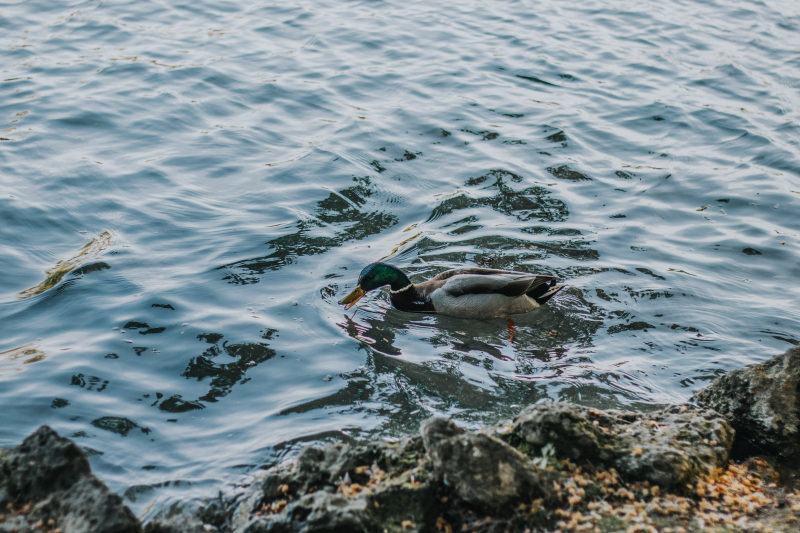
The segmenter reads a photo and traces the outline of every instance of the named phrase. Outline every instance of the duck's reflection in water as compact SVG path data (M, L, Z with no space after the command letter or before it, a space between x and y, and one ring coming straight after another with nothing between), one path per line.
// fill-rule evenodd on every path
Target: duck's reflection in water
M394 310L388 303L377 301L378 310L346 315L338 325L350 337L357 340L367 355L364 367L341 376L346 379L365 379L375 386L371 399L382 404L382 410L393 411L387 423L403 427L409 423L417 423L431 414L447 414L462 419L484 422L515 414L521 407L545 400L563 400L593 405L613 407L630 406L642 400L639 393L648 388L641 376L634 376L615 368L600 368L593 362L591 338L602 321L589 322L576 319L573 313L555 307L515 317L514 337L510 339L507 319L479 321L432 315L417 315Z

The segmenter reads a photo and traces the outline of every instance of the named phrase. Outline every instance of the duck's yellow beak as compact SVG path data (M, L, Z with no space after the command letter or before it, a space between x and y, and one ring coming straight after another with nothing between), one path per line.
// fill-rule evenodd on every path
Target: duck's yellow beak
M361 298L365 295L365 291L359 286L358 286L338 303L345 305L345 309L349 309Z

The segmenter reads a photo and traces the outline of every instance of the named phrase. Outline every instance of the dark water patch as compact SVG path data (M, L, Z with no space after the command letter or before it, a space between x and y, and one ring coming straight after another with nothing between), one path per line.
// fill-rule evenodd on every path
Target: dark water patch
M471 195L461 194L443 201L433 210L427 221L427 223L457 211L485 207L489 207L498 212L515 218L522 221L535 220L552 222L565 220L569 214L565 203L557 198L553 197L550 190L539 186L532 186L519 190L512 188L509 183L522 181L520 177L512 173L501 170L493 170L487 174L469 180L464 184L469 187L487 184ZM479 191L489 191L493 193L491 196Z
M198 401L191 401L183 400L180 394L176 394L165 399L158 404L158 408L163 411L174 413L182 413L195 410L203 409L204 405Z
M91 421L93 426L103 430L118 434L122 436L127 436L129 432L135 429L139 429L142 433L146 434L150 433L150 429L140 426L136 423L128 418L115 416L104 416Z
M108 263L101 261L96 262L79 267L71 271L71 275L76 276L81 276L104 270L110 269L111 267Z
M487 130L483 130L461 129L462 132L470 134L474 136L480 137L480 140L485 141L490 141L495 139L499 137L500 133L496 131Z
M371 382L364 377L360 379L352 377L348 377L345 387L331 395L284 409L277 414L280 416L284 416L337 406L346 408L359 405L370 400L374 392Z
M219 342L223 338L217 334L206 334L204 339L217 339L209 344L213 344L201 354L191 359L181 375L189 379L194 379L202 382L208 380L208 391L197 399L204 402L217 402L223 397L229 394L235 385L244 383L250 379L244 376L249 369L275 357L277 353L266 343L243 343L235 344L225 341ZM278 332L275 330L268 330L261 336L267 340Z
M125 330L130 330L137 331L141 335L151 335L157 333L163 333L167 329L166 326L162 326L152 327L146 322L138 322L134 320L128 320L122 328L121 332L125 334Z
M232 283L241 284L257 283L260 279L259 275L271 270L277 270L295 262L298 257L317 255L324 253L330 249L350 240L357 240L380 231L395 224L397 220L390 214L379 212L360 214L360 218L351 225L333 237L315 237L308 235L316 229L324 226L316 222L300 222L296 224L297 231L293 234L273 239L267 243L274 251L268 255L238 262L220 267L228 270L229 274L222 278ZM335 202L342 202L337 197Z
M53 119L52 121L55 128L63 127L68 129L83 128L109 129L115 127L115 118L110 113L88 112L83 112L76 115Z
M763 255L761 254L763 253L756 249L749 247L747 247L742 249L742 253L743 253L747 255Z
M76 386L88 391L103 392L109 384L109 380L96 376L90 375L88 376L82 373L72 375L71 380L71 385Z
M671 298L675 296L675 293L665 290L660 290L644 289L638 290L627 286L626 293L631 297L640 300L653 300L663 298ZM683 296L687 296L684 292Z
M601 288L595 288L595 292L597 297L609 302L618 301L617 298L618 294L614 293L609 294Z
M793 346L800 345L800 338L794 336L788 335L784 333L772 330L762 330L760 333L767 335L775 339L786 343Z
M614 334L627 331L641 331L646 332L650 329L654 329L656 326L646 322L642 321L635 321L629 323L610 326L607 330L609 334Z
M550 174L559 179L574 181L591 181L591 178L579 172L574 170L567 165L561 165L556 167L547 167L546 169Z
M267 255L218 267L229 272L223 278L231 283L242 284L256 283L260 280L259 276L270 270L278 270L289 264L293 263L296 258L321 254L348 241L357 241L384 230L396 224L397 217L389 213L378 211L364 211L360 209L377 192L370 177L353 177L355 185L331 193L325 198L317 202L314 212L315 218L296 222L294 233L275 238L265 244L274 251ZM331 236L313 236L315 231L321 231L330 235L332 226L342 228Z
M693 333L697 333L699 332L696 328L689 326L683 326L674 323L669 326L671 330L680 330L689 332Z
M198 339L210 344L218 344L220 340L224 339L224 335L217 333L202 333L196 336Z
M149 324L145 322L133 321L128 321L123 325L123 329L126 330L130 329L133 330L142 329L146 329L150 328Z
M381 173L387 170L378 160L374 160L370 162L370 165L376 172Z
M636 267L635 270L637 271L645 274L656 279L662 280L666 280L666 278L660 275L655 273L651 270L647 268L643 267Z
M552 133L551 133L545 137L545 141L546 140L553 143L559 143L563 147L567 147L567 137L563 130L557 129ZM546 132L552 128L547 127Z
M395 158L395 161L410 161L415 159L418 157L422 156L422 152L419 152L413 153L406 150L401 157Z
M543 85L555 87L559 86L555 84L542 79L535 76L519 74L515 74L517 78Z

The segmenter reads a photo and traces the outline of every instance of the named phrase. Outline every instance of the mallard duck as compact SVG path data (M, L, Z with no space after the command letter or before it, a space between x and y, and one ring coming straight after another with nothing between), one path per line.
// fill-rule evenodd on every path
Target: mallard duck
M390 285L390 298L394 307L403 311L435 313L463 318L482 319L505 317L509 315L528 312L544 304L565 286L556 284L556 278L552 276L483 268L471 268L447 270L424 282L415 284L398 268L390 264L378 262L369 265L361 271L356 288L339 302L349 309L368 292L386 285Z

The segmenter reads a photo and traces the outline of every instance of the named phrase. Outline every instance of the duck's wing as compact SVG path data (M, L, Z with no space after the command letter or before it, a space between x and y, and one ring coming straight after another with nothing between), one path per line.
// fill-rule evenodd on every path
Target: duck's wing
M511 297L521 296L543 285L547 287L555 281L555 277L520 272L489 269L471 268L446 271L433 278L428 282L434 290L440 288L453 297L457 297L470 294L499 294Z
M455 269L443 271L428 281L432 281L444 280L457 275L474 275L478 276L483 275L505 275L526 276L530 276L530 273L515 271L474 267L469 268Z

